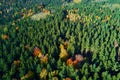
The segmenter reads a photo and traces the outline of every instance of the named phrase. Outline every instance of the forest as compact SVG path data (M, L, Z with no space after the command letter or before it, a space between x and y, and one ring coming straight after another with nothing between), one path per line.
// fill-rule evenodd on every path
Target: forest
M120 80L120 23L120 0L18 0L0 0L0 80Z

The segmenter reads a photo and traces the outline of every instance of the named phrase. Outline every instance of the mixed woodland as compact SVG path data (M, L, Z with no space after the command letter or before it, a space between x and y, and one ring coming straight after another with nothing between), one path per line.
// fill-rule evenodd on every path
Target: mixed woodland
M119 80L120 78L120 20L120 0L18 0L0 0L0 79L3 80ZM38 19L32 19L31 15L32 16L39 13L44 15L45 17L41 17ZM34 18L38 18L38 14L37 16Z

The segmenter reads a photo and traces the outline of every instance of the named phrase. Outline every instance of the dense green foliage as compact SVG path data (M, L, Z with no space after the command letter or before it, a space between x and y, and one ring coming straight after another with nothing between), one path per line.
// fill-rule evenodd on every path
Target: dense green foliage
M2 27L0 27L0 79L2 80L6 80L19 79L28 73L29 73L33 76L28 78L30 79L25 78L28 80L37 80L41 79L40 74L44 68L47 70L45 78L42 78L43 80L47 79L48 80L56 80L57 77L59 79L57 80L62 80L66 78L67 77L71 78L73 80L119 80L120 78L120 65L118 59L117 60L118 55L118 51L114 44L115 41L120 42L120 37L118 36L120 33L120 23L119 25L120 19L120 13L119 9L111 9L108 7L102 7L102 5L107 3L88 4L76 4L73 6L66 6L62 9L59 5L60 8L56 7L56 12L52 15L54 16L49 16L45 19L42 19L38 21L34 21L29 18L23 18L19 20L21 21L14 21L17 19L13 18L12 19L14 20L9 20L11 19L10 15L14 15L15 12L11 13L8 17L10 17L10 19L2 20L4 19L2 16L10 13L3 13L0 18L0 20ZM67 40L69 44L68 45L67 49L66 49L68 53L70 58L75 56L75 54L80 54L84 56L84 60L83 61L79 63L78 68L73 67L75 66L70 66L66 65L66 61L59 58L60 48L59 49L60 44L64 43ZM48 53L48 63L46 64L42 63L38 57L34 57L33 52L35 46L38 46L41 50L44 55ZM75 22L66 19L67 12L65 11L75 9L79 8L78 14L80 15L81 19ZM20 64L18 65L14 64L15 60L20 60ZM31 9L29 8L36 9L36 6L34 7L29 4L27 8ZM3 34L9 36L6 38L2 38ZM1 8L6 8L4 3ZM29 45L30 49L26 48L26 45ZM22 9L17 8L16 12ZM52 3L54 4L55 4L60 0L56 0L56 3ZM51 2L47 8L50 8ZM11 6L15 6L14 10L15 8L16 10L16 4ZM6 25L2 25L2 23L6 23ZM8 0L1 0L6 2ZM21 17L16 17L18 18L22 18L22 14ZM9 21L12 23L7 23ZM60 5L62 4L62 2L61 1ZM57 5L53 6L54 7Z

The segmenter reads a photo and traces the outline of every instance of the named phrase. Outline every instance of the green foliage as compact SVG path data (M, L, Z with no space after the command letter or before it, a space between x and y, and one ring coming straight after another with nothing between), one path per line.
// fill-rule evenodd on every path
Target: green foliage
M44 19L43 19L36 21L31 20L29 17L21 18L24 16L19 14L20 13L25 11L23 8L27 8L25 14L30 9L34 11L36 14L36 12L40 12L42 11L38 11L36 2L32 1L30 2L26 1L22 2L22 1L7 5L7 0L2 0L0 3L1 3L0 7L2 10L2 15L0 13L0 74L0 78L3 80L21 79L21 77L25 76L30 70L34 76L33 78L38 80L40 79L40 75L43 69L47 70L46 71L45 75L47 75L47 77L43 75L43 77L44 77L51 80L52 79L57 79L57 78L61 80L66 78L68 77L72 79L73 80L109 80L119 80L120 78L120 65L118 60L117 59L117 55L119 51L117 49L114 45L115 40L117 40L119 46L120 39L119 34L120 26L119 22L120 18L119 15L119 11L118 9L114 9L114 10L108 7L102 7L108 2L102 3L97 3L88 4L92 2L91 0L84 0L83 3L85 3L85 1L90 1L85 4L79 3L69 7L69 6L62 8L61 9L62 2L63 4L62 0L57 0L53 1L49 4L48 5L49 0L42 0L41 4L39 5L45 4L44 8L48 9L52 9L54 8L56 12L51 14L53 16L49 16ZM68 19L66 19L67 13L68 15L67 11L76 9L77 7L79 12L75 12L81 17L78 21L73 22ZM60 44L63 44L68 55L67 59L63 60L59 58L60 48ZM34 49L37 45L40 49L42 53L42 57L34 56ZM75 54L79 54L83 55L84 60L79 62L75 64ZM46 64L41 61L41 58L42 60L47 53L48 55L48 63ZM66 63L69 58L73 60L73 65L69 66ZM10 6L15 8L13 9L8 14L6 9L6 8L10 7ZM15 19L10 17L15 14L16 13ZM7 18L4 18L3 16L9 14ZM67 47L64 43L66 41L68 41ZM68 0L64 1L70 2L72 2ZM57 8L57 2L59 6ZM33 3L34 4L30 4L28 3ZM110 3L113 4L115 3ZM17 5L20 4L22 5ZM16 20L19 19L21 20ZM19 60L18 62L16 61Z

